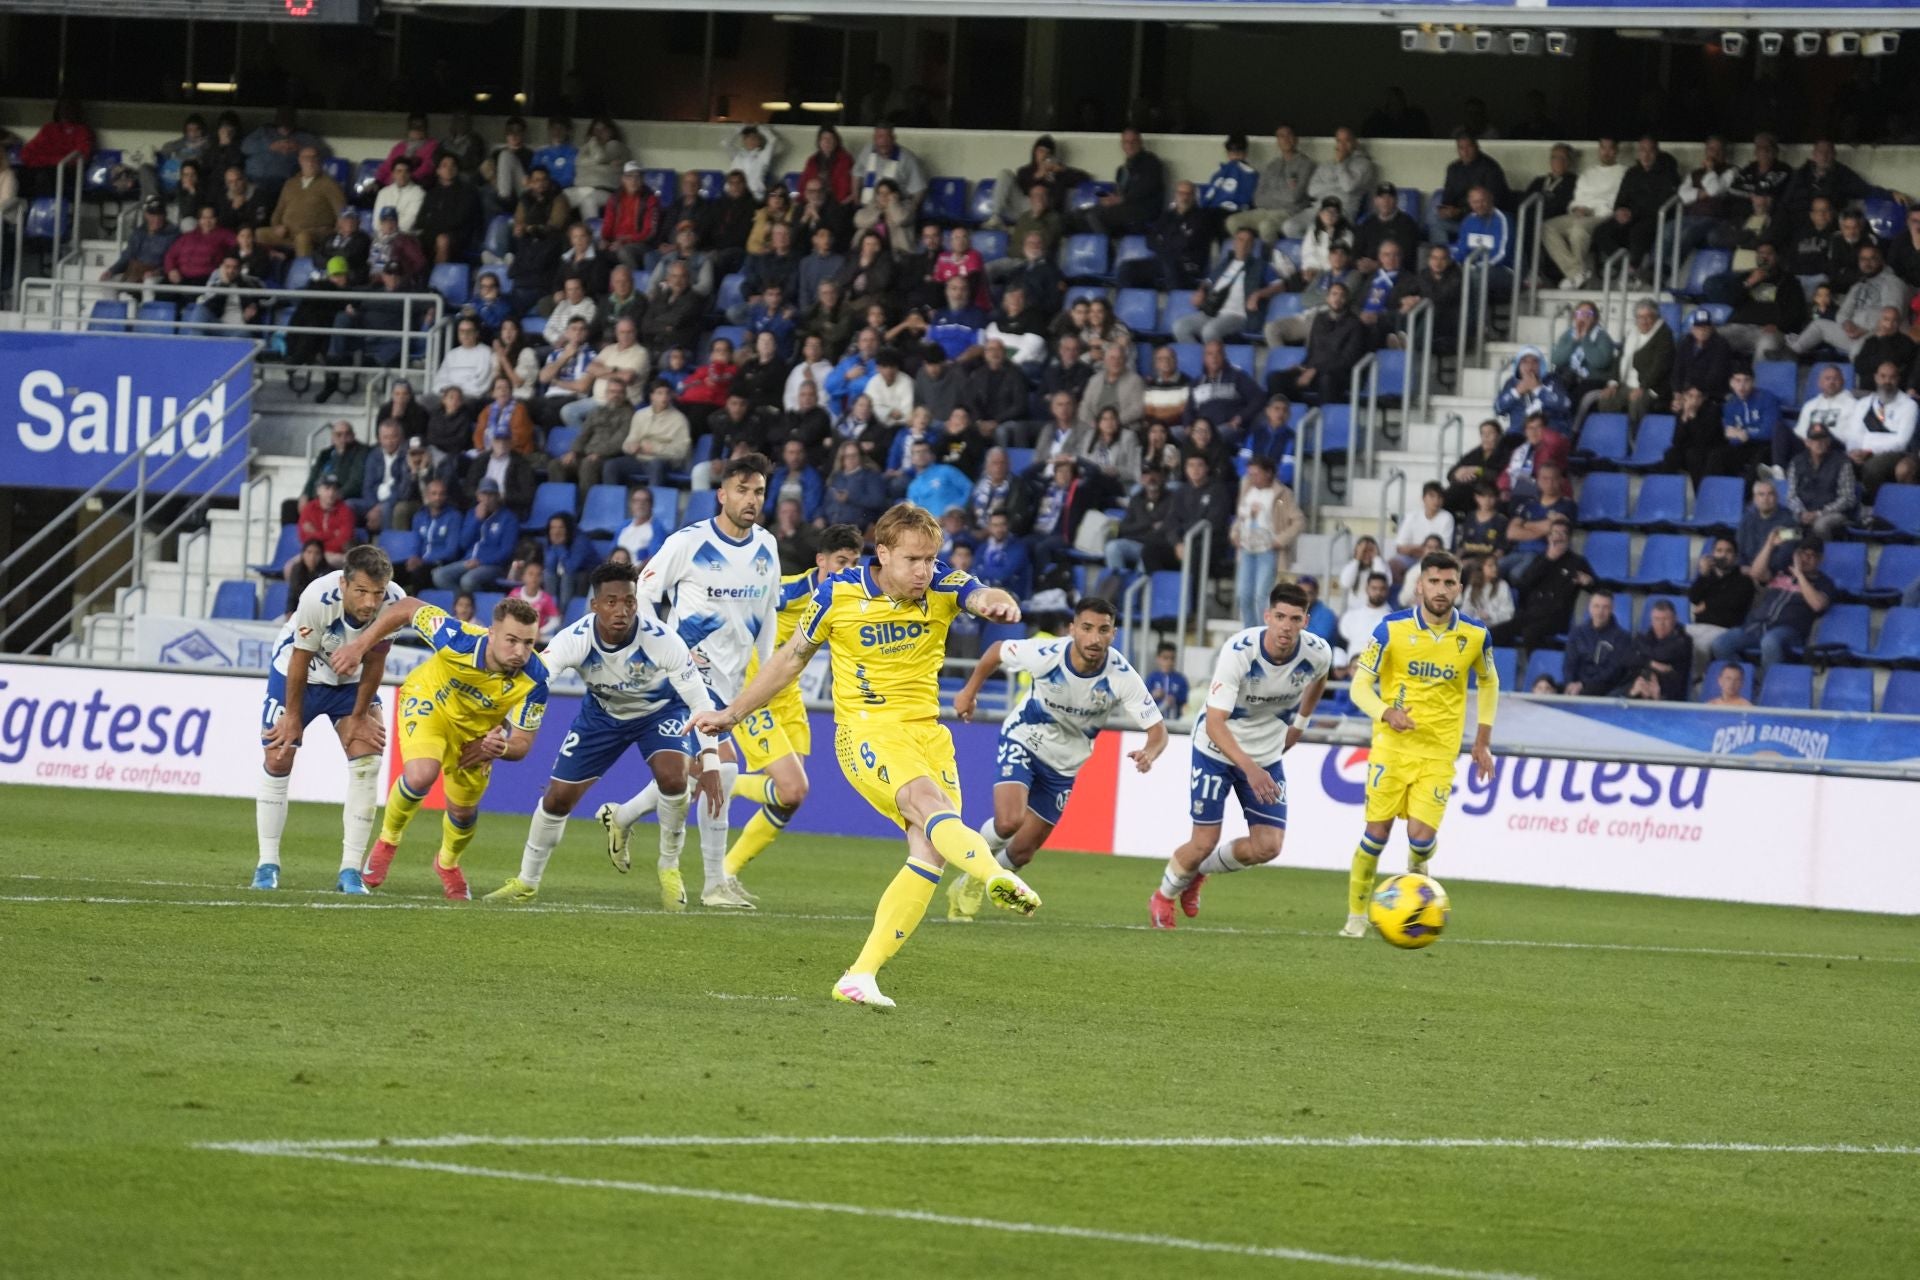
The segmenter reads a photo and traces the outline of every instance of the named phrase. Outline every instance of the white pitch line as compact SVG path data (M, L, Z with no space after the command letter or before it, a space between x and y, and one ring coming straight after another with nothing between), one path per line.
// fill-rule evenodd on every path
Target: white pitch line
M238 1141L195 1144L201 1149L270 1156L395 1149L530 1148L910 1147L1168 1149L1419 1149L1787 1155L1920 1156L1920 1145L1865 1143L1786 1144L1731 1141L1697 1141L1652 1139L1525 1137L1411 1137L1360 1135L1273 1135L1153 1137L986 1135L704 1135L509 1136L452 1134L423 1137Z
M312 1150L262 1153L364 1166L383 1167L585 1189L622 1191L646 1195L715 1202L752 1208L830 1214L1032 1236L1045 1236L1114 1244L1316 1264L1358 1270L1458 1280L1531 1280L1520 1273L1484 1271L1275 1246L1262 1246L1052 1224L960 1216L927 1211L780 1198L751 1193L623 1180L579 1177L432 1161L367 1157Z
M796 1002L798 997L791 995L740 993L730 993L707 990L706 995L711 998L723 1001L756 1001L779 1002Z
M111 905L146 905L225 908L384 910L438 910L462 905L447 903L437 895L375 895L372 899L344 898L330 891L294 891L312 893L327 900L311 902L275 901L265 896L240 899L187 899L78 895L0 895L0 902ZM1869 956L1856 953L1815 953L1791 951L1556 940L1455 937L1448 945L1702 956L1706 957L1918 965L1920 956ZM690 921L871 923L871 914L813 913L671 912L656 908L594 903L536 903L501 909L497 914L607 915L669 918ZM1277 928L1185 925L1179 932L1230 936L1323 938L1333 936L1331 931ZM1151 925L1092 921L1047 921L1044 927L1101 931L1155 932ZM139 885L147 882L99 878L0 876L4 879L43 879L76 883ZM1008 927L1036 927L1020 922L981 919L974 924ZM178 887L235 888L224 884L189 885L177 882ZM946 921L932 920L927 924L946 927Z

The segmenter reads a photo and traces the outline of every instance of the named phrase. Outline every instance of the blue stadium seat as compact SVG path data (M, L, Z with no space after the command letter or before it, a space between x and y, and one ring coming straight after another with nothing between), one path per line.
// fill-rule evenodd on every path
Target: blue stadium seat
M680 524L679 513L684 491L670 486L652 486L650 490L653 496L655 521L663 523L669 531Z
M546 451L550 457L558 457L570 451L578 437L579 431L573 427L559 426L548 430L546 438Z
M1908 545L1890 545L1882 548L1873 568L1871 579L1864 594L1869 602L1879 604L1896 604L1908 589L1920 581L1920 546Z
M489 222L483 240L483 253L496 260L505 259L511 253L512 219L508 214L495 215Z
M1420 191L1410 187L1402 186L1397 189L1398 207L1418 224L1422 218L1423 197Z
M1116 271L1122 264L1132 261L1151 259L1154 255L1145 235L1124 235L1120 240L1113 258L1113 266Z
M1251 344L1224 344L1224 353L1229 364L1245 373L1250 377L1256 377L1255 350Z
M417 597L427 604L451 613L456 592L445 589L422 590Z
M677 196L678 175L676 171L669 168L656 167L642 169L642 181L664 202L669 202Z
M255 584L246 581L229 580L220 582L217 588L212 608L209 617L219 619L254 620L257 616L257 601Z
M1589 474L1581 483L1575 524L1581 528L1596 529L1614 528L1624 522L1627 516L1629 483L1627 475L1614 473Z
M1690 550L1690 538L1683 534L1653 534L1645 539L1637 568L1628 582L1629 586L1685 591L1693 578L1693 567Z
M1384 406L1397 406L1404 403L1409 390L1408 381L1409 366L1407 350L1389 347L1380 349L1375 355L1378 371L1378 402Z
M1284 254L1292 261L1297 264L1301 261L1303 242L1300 238L1280 238L1273 247Z
M1696 696L1697 701L1704 703L1718 696L1718 677L1721 670L1729 664L1725 660L1710 662L1705 673L1701 686ZM1743 664L1745 668L1739 692L1744 696L1753 697L1754 693L1753 683L1758 667L1753 664Z
M708 336L708 345L715 341L726 340L732 344L737 358L751 349L750 333L744 327L732 325L717 325Z
M546 482L537 486L527 528L532 531L543 532L548 521L556 514L574 515L577 499L577 486L570 482ZM600 488L619 489L617 512L619 523L609 527L613 532L626 524L626 501L624 488L616 485L594 487L589 496ZM609 512L595 510L596 519L608 518ZM565 451L553 449L555 455Z
M1027 633L1027 627L1022 623L987 623L982 627L981 642L983 648L1002 641L1023 639Z
M580 510L579 526L581 530L590 534L615 534L628 523L626 487L616 484L601 484L590 487ZM566 506L560 509L571 510L572 485L549 483L541 486L536 492L536 516L539 510L542 492L562 488L569 490Z
M1025 448L1014 446L1006 449L1008 457L1010 472L1017 475L1023 473L1034 464L1035 450L1032 448Z
M1181 597L1180 589L1181 575L1177 570L1162 570L1151 573L1149 590L1148 615L1150 625L1163 630L1177 624Z
M1795 412L1800 402L1797 364L1791 360L1757 361L1754 366L1755 385L1759 389L1769 391L1780 400L1783 416Z
M574 185L577 166L577 148L571 142L545 146L537 149L533 156L533 165L545 167L554 186L563 190ZM712 194L702 193L705 198L712 199L719 194L717 188Z
M1694 254L1686 280L1679 292L1681 296L1691 299L1700 297L1704 294L1706 280L1731 269L1732 251L1720 249L1700 249Z
M1305 360L1305 347L1280 347L1268 348L1263 373L1270 378L1276 373L1300 366Z
M989 178L975 184L967 209L970 221L976 224L983 223L993 218L998 187L997 179Z
M1060 261L1062 274L1070 281L1104 280L1109 274L1109 242L1105 236L1090 234L1076 234L1066 238L1062 246Z
M1876 495L1873 510L1876 526L1865 535L1876 540L1906 542L1920 540L1920 485L1888 483L1882 486ZM1878 527L1882 521L1891 528Z
M709 201L718 199L724 194L724 173L714 169L698 170L700 181L699 191L702 198Z
M82 191L87 195L96 196L108 194L112 170L123 162L122 150L101 148L94 151L88 160L83 173Z
M23 232L29 242L53 241L56 232L55 203L53 197L39 197L29 203ZM63 240L71 229L73 213L71 201L64 206L58 229Z
M1687 527L1696 531L1737 530L1742 514L1742 492L1744 483L1740 477L1710 476L1704 478L1695 497L1693 515L1687 522Z
M1881 714L1920 716L1920 671L1897 670L1892 672L1882 696L1880 710Z
M1517 651L1510 648L1496 648L1493 655L1496 673L1503 691L1510 692L1526 690L1517 690Z
M1295 292L1282 292L1270 298L1265 315L1266 321L1274 321L1287 317L1301 314L1304 308L1303 295Z
M1903 226L1906 214L1899 204L1887 196L1875 196L1862 200L1862 212L1869 228L1877 239L1885 241L1893 237Z
M1530 692L1541 676L1550 677L1558 686L1565 683L1564 669L1565 652L1558 649L1537 649L1531 653L1519 689L1520 693Z
M743 272L734 272L723 277L716 292L712 308L715 314L726 314L731 307L745 303Z
M394 564L398 565L421 553L423 542L421 536L409 531L389 530L381 533L378 540L378 545Z
M1146 341L1139 341L1134 344L1136 372L1144 379L1150 379L1153 375L1153 357L1156 347L1150 347Z
M1351 404L1347 401L1320 406L1320 448L1323 456L1339 456L1348 452L1353 444Z
M712 519L718 512L717 491L711 489L694 491L690 494L680 522L681 527L698 523Z
M490 623L495 609L507 597L504 591L479 591L474 593L475 603L475 618L483 626Z
M1624 413L1596 413L1589 415L1581 427L1571 461L1590 469L1605 470L1618 469L1629 456L1629 420Z
M288 290L304 289L315 275L317 268L313 258L294 258L289 264L284 287Z
M349 202L370 209L378 191L377 174L381 161L378 157L361 160L355 167L351 185L348 190Z
M1159 296L1154 290L1134 288L1121 288L1117 293L1115 300L1115 317L1135 334L1152 334L1160 332L1159 323Z
M1177 342L1170 344L1180 371L1191 378L1197 379L1202 375L1204 346L1197 342Z
M297 524L282 525L273 553L268 562L249 565L251 571L271 577L277 577L288 562L301 552L301 541Z
M951 226L964 224L969 221L968 210L969 183L964 177L936 177L931 179L918 211L920 219Z
M1115 187L1112 183L1089 180L1078 184L1069 195L1067 203L1068 210L1074 212L1082 212L1094 206L1102 195L1112 193Z
M1866 656L1868 660L1878 665L1888 665L1907 669L1920 668L1920 608L1908 607L1897 607L1887 611L1883 619L1880 636Z
M1625 532L1595 532L1587 535L1582 553L1588 561L1597 580L1606 584L1624 586L1631 582L1631 537Z
M1649 414L1643 418L1635 435L1633 450L1624 465L1628 471L1647 472L1663 469L1667 452L1671 448L1676 428L1675 417L1665 414Z
M175 302L158 300L143 303L137 308L134 332L153 335L173 335L178 317L178 309Z
M1686 335L1687 328L1685 317L1686 308L1680 302L1665 302L1659 304L1658 308L1663 321L1668 327L1677 341Z
M353 164L342 156L329 156L321 161L321 169L340 186L343 192L349 191L352 184ZM168 190L177 190L178 182L178 170L177 165L174 170L174 186Z
M190 336L211 336L216 325L216 318L211 308L198 302L188 304L180 318L179 331Z
M289 613L288 601L289 587L283 579L276 579L266 583L259 615L261 619L269 621L277 620Z
M1813 670L1810 666L1783 662L1776 664L1765 672L1757 705L1764 707L1794 710L1809 710L1812 706L1812 680Z
M464 263L444 263L433 266L429 278L429 288L447 302L450 307L458 308L465 305L470 295L470 268Z
M1819 710L1840 713L1872 713L1874 697L1874 672L1865 668L1836 668L1828 671L1819 701Z
M1863 600L1867 592L1866 544L1858 542L1831 542L1826 545L1821 568L1832 579L1841 598L1851 600Z
M1632 515L1625 523L1627 528L1660 530L1687 528L1687 477L1683 475L1650 475L1645 478L1634 501Z
M1000 230L981 229L971 232L971 240L973 247L980 255L984 264L1007 258L1010 254L1009 234Z
M118 298L97 300L91 305L85 331L93 333L126 333L130 327L128 321L132 311L132 303Z
M1818 619L1810 636L1806 651L1810 658L1827 661L1849 658L1867 652L1870 647L1871 610L1866 604L1834 604Z
M1187 315L1195 313L1198 309L1193 302L1191 293L1184 291L1174 291L1164 295L1164 302L1160 332L1171 333L1176 322Z
M579 621L586 616L588 605L588 598L584 594L576 596L570 600L563 614L563 625L570 625Z
M476 284L479 277L492 276L498 284L503 295L510 293L510 269L505 263L489 263L481 266L473 273Z

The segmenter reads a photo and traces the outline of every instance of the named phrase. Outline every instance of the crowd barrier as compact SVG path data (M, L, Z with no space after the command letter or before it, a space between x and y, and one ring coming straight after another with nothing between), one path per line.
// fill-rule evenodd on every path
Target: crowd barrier
M1734 767L1508 755L1485 784L1460 759L1453 804L1442 835L1442 874L1475 880L1863 911L1920 913L1920 866L1899 826L1920 797L1914 774L1879 779ZM255 793L262 682L212 674L0 663L0 782L245 798ZM1126 756L1146 740L1139 732L1102 732L1051 848L1161 859L1189 836L1188 742L1178 736L1154 770L1139 776ZM1362 747L1303 741L1287 757L1290 822L1284 865L1344 870L1361 827L1367 750ZM812 795L792 825L799 832L885 838L898 833L856 795L833 761L833 719L813 714ZM499 767L483 807L493 816L482 838L515 843L579 702L564 694L553 699L538 744L526 762ZM968 823L982 822L990 810L997 725L953 723ZM344 796L343 760L335 736L321 727L307 736L289 791L293 799L338 803ZM594 798L625 797L647 781L643 763L630 755L597 787ZM1230 800L1227 832L1244 830ZM744 822L750 807L736 803L735 823Z

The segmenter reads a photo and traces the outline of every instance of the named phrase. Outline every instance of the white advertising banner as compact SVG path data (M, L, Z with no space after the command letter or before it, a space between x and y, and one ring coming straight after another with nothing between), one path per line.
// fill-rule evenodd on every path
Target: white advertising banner
M1920 913L1920 864L1909 839L1890 836L1899 815L1920 809L1920 783L1609 762L1503 758L1490 784L1472 779L1470 761L1462 755L1435 865L1439 877L1879 912ZM1362 827L1366 749L1301 743L1286 755L1289 821L1282 864L1345 871ZM1163 858L1190 835L1186 740L1176 738L1162 766L1141 777L1128 772L1117 795L1113 842L1115 853ZM1404 867L1404 831L1398 829L1382 868ZM1229 798L1228 835L1245 833L1237 805ZM1144 744L1144 734L1123 734L1120 757Z

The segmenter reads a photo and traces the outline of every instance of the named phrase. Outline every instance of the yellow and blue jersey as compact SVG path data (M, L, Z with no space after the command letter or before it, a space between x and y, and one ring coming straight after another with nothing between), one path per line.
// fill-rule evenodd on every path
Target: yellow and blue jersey
M855 722L902 723L937 721L939 712L939 673L945 660L948 629L981 584L970 575L937 562L926 598L918 601L892 599L879 588L871 567L851 567L821 582L807 603L797 630L810 642L827 646L831 656L835 718L842 727Z
M1481 720L1490 721L1498 683L1493 661L1490 631L1483 622L1455 610L1443 628L1429 628L1418 608L1392 613L1379 623L1355 665L1355 687L1365 682L1387 706L1404 709L1416 726L1403 734L1376 720L1370 757L1403 760L1451 760L1461 752L1470 676L1479 683Z
M817 578L818 570L814 569L798 574L782 576L776 597L775 650L786 644L801 623L818 588ZM748 679L757 672L761 664L757 650L750 655L748 667Z
M480 738L501 724L532 733L539 729L548 699L548 671L539 655L532 655L519 673L494 672L486 669L487 630L455 619L437 607L427 606L415 612L411 626L435 652L408 675L402 685L402 719L420 714L429 703L438 719L460 733L449 736L463 741Z

